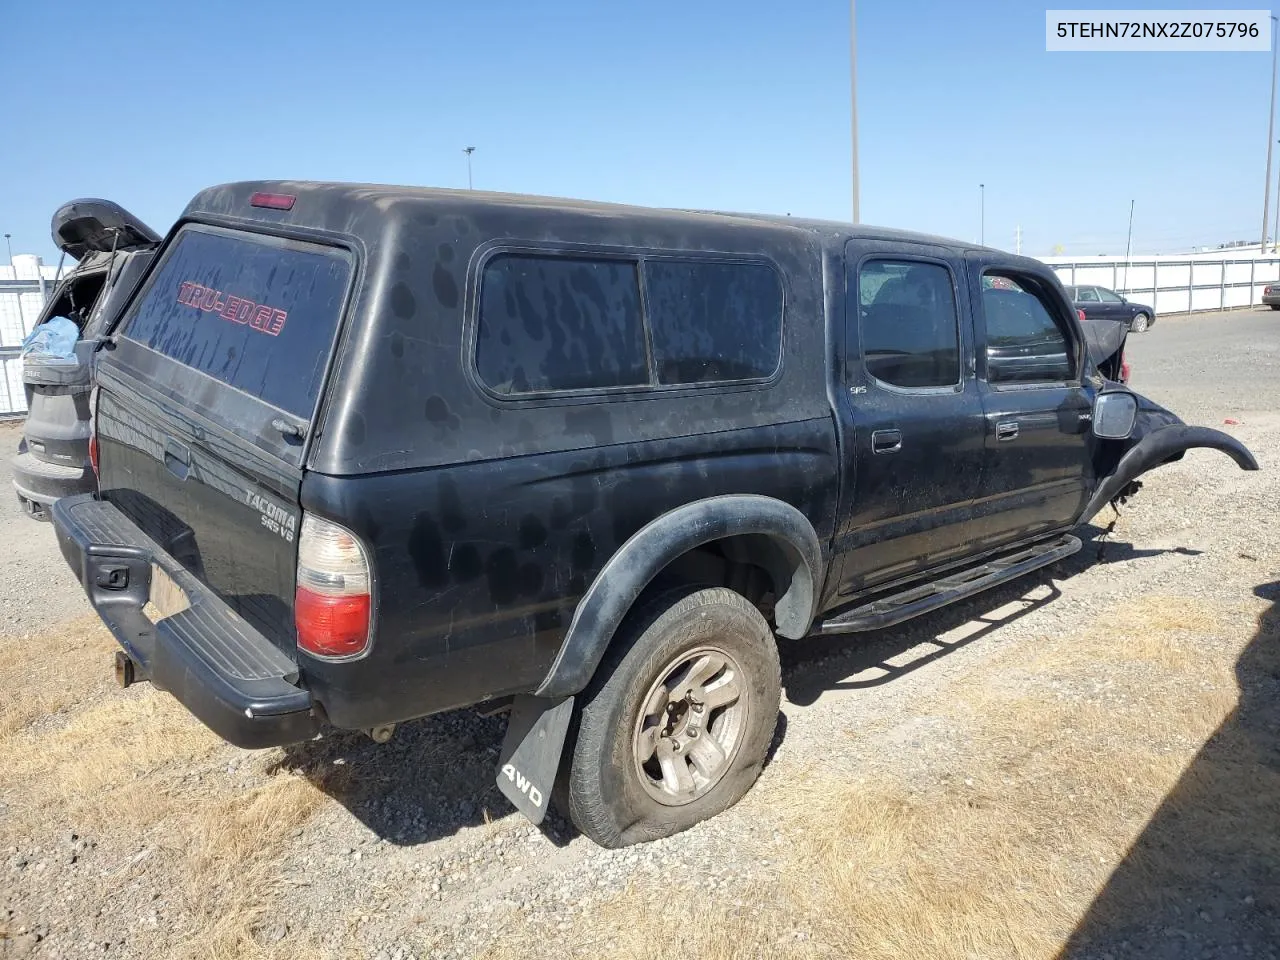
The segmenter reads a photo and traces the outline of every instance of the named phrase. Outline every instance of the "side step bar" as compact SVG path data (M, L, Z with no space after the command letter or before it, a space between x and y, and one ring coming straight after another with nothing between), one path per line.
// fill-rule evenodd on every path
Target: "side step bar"
M817 624L813 632L820 635L838 634L869 631L891 626L1004 583L1078 552L1082 545L1078 538L1068 535L1059 539L1025 549L922 585L914 586L902 592L857 606Z

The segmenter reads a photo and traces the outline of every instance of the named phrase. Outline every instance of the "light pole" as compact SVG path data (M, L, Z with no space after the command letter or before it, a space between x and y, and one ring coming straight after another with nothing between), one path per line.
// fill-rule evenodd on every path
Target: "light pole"
M980 184L980 245L985 245L985 184Z
M1278 18L1272 15L1272 39L1273 61L1271 79L1271 93L1270 100L1266 173L1264 185L1264 204L1262 220L1262 233L1260 253L1264 255L1267 251L1267 231L1270 196L1270 188L1275 108L1277 57L1276 35L1275 26ZM1280 196L1276 201L1280 204Z
M467 159L468 187L469 190L473 189L472 176L472 170L471 157L475 150L475 146L469 146L462 149Z
M1273 253L1275 252L1280 241L1280 184L1277 185L1277 197L1275 221L1275 229L1272 234L1273 240Z
M856 0L850 0L850 49L851 115L852 163L852 221L856 224L860 222L859 173L858 143L856 59L857 50L856 35Z
M4 239L5 239L8 252L8 256L10 261L10 265L12 265L13 259L11 240L11 233L4 233Z
M1128 232L1126 245L1125 264L1125 279L1123 288L1127 290L1127 272L1129 261L1131 246L1133 220L1135 200L1131 199L1131 203Z

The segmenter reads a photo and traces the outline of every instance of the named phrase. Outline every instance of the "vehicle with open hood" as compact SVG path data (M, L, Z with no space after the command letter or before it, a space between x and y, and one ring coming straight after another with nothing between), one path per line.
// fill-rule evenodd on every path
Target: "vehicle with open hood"
M105 200L83 199L64 204L53 214L52 237L64 256L78 263L65 274L59 274L58 283L36 322L36 327L56 318L66 318L75 324L79 337L73 357L25 356L23 374L28 412L13 469L14 489L25 512L36 519L48 519L48 508L57 498L95 490L96 482L89 459L91 366L98 337L108 330L121 305L141 277L160 242L160 236L119 205Z
M556 793L573 823L599 844L618 846L676 833L738 801L762 770L781 702L778 644L887 627L1044 566L1081 548L1074 530L1134 487L1142 473L1197 446L1221 449L1247 470L1258 465L1234 437L1185 425L1100 369L1074 309L1049 267L1030 259L931 236L796 218L649 209L479 192L304 182L253 182L212 187L192 199L98 351L94 421L100 492L58 500L52 511L62 552L120 645L116 666L122 684L149 678L229 741L251 748L303 740L334 726L386 739L399 722L466 705L510 706L511 717L495 776L504 794L536 823Z

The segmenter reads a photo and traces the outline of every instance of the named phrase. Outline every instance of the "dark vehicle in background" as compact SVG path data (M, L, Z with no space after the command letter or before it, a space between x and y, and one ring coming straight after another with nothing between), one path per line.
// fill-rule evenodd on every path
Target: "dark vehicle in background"
M329 727L365 731L382 742L399 722L471 704L512 713L495 774L501 792L537 823L555 795L575 825L597 843L615 847L673 834L734 804L758 777L774 735L780 700L779 642L885 628L1044 566L1081 548L1072 530L1136 487L1136 477L1196 446L1215 447L1251 470L1255 459L1230 435L1192 426L1102 374L1055 274L1037 260L893 230L790 218L644 209L481 192L267 181L209 188L189 204L98 354L94 426L101 493L59 499L52 511L61 550L119 644L116 675L125 684L148 678L229 741L252 748L304 740Z
M61 206L52 219L53 242L77 265L61 278L35 325L60 316L74 321L81 337L74 358L48 358L30 354L24 358L23 374L28 412L13 469L14 489L25 512L35 519L48 520L48 508L57 498L95 490L96 482L90 460L90 415L91 367L98 337L106 331L144 272L162 238L116 203L84 198Z
M1280 310L1280 284L1269 284L1264 287L1262 300L1263 304L1269 306L1274 310Z
M1087 317L1091 318L1127 321L1132 332L1139 333L1144 332L1155 323L1156 315L1152 307L1131 302L1116 292L1104 287L1093 285L1078 285L1063 287L1079 309L1083 309Z

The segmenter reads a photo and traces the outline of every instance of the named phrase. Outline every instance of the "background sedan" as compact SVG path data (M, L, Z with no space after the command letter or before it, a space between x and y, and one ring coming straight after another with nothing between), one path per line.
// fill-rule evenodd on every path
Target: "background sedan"
M1078 308L1083 309L1088 318L1122 320L1129 321L1132 332L1139 333L1146 331L1155 321L1155 313L1152 307L1131 302L1110 289L1092 285L1065 286L1066 293L1071 297Z

